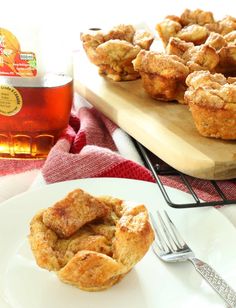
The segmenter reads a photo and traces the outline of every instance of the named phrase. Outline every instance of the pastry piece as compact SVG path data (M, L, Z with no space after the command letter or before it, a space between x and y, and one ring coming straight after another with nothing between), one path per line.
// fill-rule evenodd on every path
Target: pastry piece
M227 82L231 84L232 83L236 83L236 77L228 77L227 80Z
M209 32L207 28L206 27L195 24L191 25L190 25L183 28L176 34L176 38L177 37L187 42L191 42L195 45L199 45L205 42L209 34Z
M61 281L75 286L86 291L98 291L109 288L120 280L125 271L125 269L122 265L112 258L103 254L98 253L91 251L84 250L78 252L57 274Z
M152 33L146 30L141 29L137 29L139 30L136 30L133 37L133 42L132 40L133 45L137 45L141 47L142 49L149 50L152 43L154 39L154 37Z
M133 38L135 34L135 28L131 25L120 24L120 25L115 26L110 30L107 32L103 32L104 34L104 41L107 41L115 39L124 40L131 43L133 42Z
M222 73L226 75L235 76L236 74L236 45L226 44L228 45L223 47L219 50L218 55L219 53L219 64L216 69L217 72Z
M166 47L166 53L171 55L175 55L181 58L183 58L183 56L187 50L194 47L194 44L190 42L186 42L176 37L172 37L169 41L168 45Z
M227 40L220 34L215 32L211 32L206 41L205 44L210 46L214 48L214 49L218 51L219 50L223 47L227 45Z
M166 46L168 43L171 37L172 37L176 36L178 32L182 29L182 25L177 21L169 18L168 16L166 19L161 22L157 24L155 28L159 36L162 41L164 46Z
M233 75L233 77L236 73L236 31L232 31L224 36L218 33L212 32L205 43L205 44L210 46L214 48L216 50L219 57L219 62L217 66L215 68L215 72L224 73L222 74L229 75Z
M219 56L216 51L215 49L210 46L203 44L205 45L195 46L194 47L188 49L183 56L183 59L186 64L189 68L190 72L192 72L198 70L205 70L214 71L214 70L217 66L220 60L219 61Z
M181 14L180 19L180 23L184 26L190 25L197 24L202 26L207 24L211 24L215 22L214 18L213 13L208 11L204 11L200 9L197 9L192 11L188 9L184 9L186 10Z
M154 35L149 31L142 29L136 29L131 25L126 25L122 24L112 28L111 30L107 31L98 30L93 32L89 31L80 34L80 38L83 44L83 47L88 57L92 63L98 66L100 74L109 78L115 81L127 81L136 79L140 77L138 73L134 71L132 61L141 49L149 49L154 39Z
M146 254L149 243L153 241L153 236L152 229L149 222L148 215L147 211L144 205L137 205L132 207L128 206L126 207L121 218L118 222L116 228L116 232L114 241L113 246L113 257L120 263L124 265L127 269L131 269L135 264L141 260L142 256Z
M79 189L68 194L64 199L58 202L51 208L41 211L33 217L30 226L30 232L29 239L32 251L39 266L48 270L56 272L60 280L64 282L75 286L87 291L93 291L102 290L110 287L117 282L128 273L137 262L141 260L148 250L154 238L154 234L151 226L149 222L148 213L144 205L133 205L132 207L123 201L119 199L108 196L95 197ZM71 232L71 224L72 218L77 230L68 236L67 230ZM60 209L63 214L63 223L61 223L61 215L58 216L58 205L63 205ZM98 208L105 208L102 215L99 209L99 215L94 215ZM75 212L74 205L80 205ZM47 217L46 225L44 221L44 216ZM69 228L65 227L67 220ZM95 216L92 221L91 216ZM53 224L50 220L54 220ZM58 226L62 226L61 230Z
M134 80L139 78L139 74L135 71L133 67L132 60L134 60L141 49L138 45L134 46L134 45L126 41L122 40L110 40L100 45L96 48L97 56L97 64L99 68L99 72L101 75L105 75L109 78L115 81L128 80Z
M40 267L45 268L49 270L56 270L60 269L60 263L57 254L54 249L54 247L58 239L58 237L55 232L44 225L42 217L44 211L41 211L35 215L31 221L30 226L30 234L29 239L32 251L35 257L37 263Z
M233 31L225 35L224 34L224 38L227 43L231 43L236 44L236 30Z
M233 83L229 83L225 77L221 74L211 74L210 72L202 71L194 72L187 77L186 82L189 87L185 94L186 103L188 103L193 117L194 122L199 133L204 136L207 137L219 138L228 140L231 139L236 139L236 85Z
M101 44L105 42L105 40L103 32L100 30L88 30L87 32L83 33L81 33L80 38L83 43L83 47L89 59L92 63L96 65L98 60L97 57L96 48Z
M184 103L183 97L185 89L186 89L185 80L189 72L188 68L183 62L180 58L174 55L168 55L159 53L152 51L148 51L142 50L133 62L134 64L134 69L140 73L142 81L143 86L149 95L155 99L167 101L171 101L176 100L181 103Z
M64 237L68 237L75 233L79 229L84 225L92 220L108 215L109 208L101 202L95 198L88 194L82 190L78 189L79 190L75 190L69 194L62 200L58 202L52 207L47 209L43 214L43 223L52 230L56 232L59 236Z
M180 57L191 72L198 70L205 70L214 71L219 63L219 56L216 50L208 44L204 44L197 46L190 42L186 42L175 37L170 39L170 40L166 50L168 54L176 55Z
M219 26L219 30L218 30L220 34L225 35L235 30L236 30L236 18L235 18L231 16L227 16L218 22Z

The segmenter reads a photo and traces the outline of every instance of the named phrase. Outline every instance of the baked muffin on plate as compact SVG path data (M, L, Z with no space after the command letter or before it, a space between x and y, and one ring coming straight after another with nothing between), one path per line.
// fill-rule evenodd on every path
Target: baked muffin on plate
M39 266L50 271L55 271L61 281L72 285L87 291L97 291L109 288L116 283L128 273L134 266L138 262L144 257L154 239L154 233L149 222L148 212L144 205L140 204L132 204L116 198L108 196L95 197L80 189L76 189L68 194L65 198L57 202L52 206L37 213L32 219L30 225L30 232L29 239L32 251Z

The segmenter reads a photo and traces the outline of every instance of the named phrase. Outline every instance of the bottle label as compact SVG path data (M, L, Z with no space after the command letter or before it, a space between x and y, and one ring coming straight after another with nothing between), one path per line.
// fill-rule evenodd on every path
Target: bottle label
M22 107L23 102L22 97L18 90L13 87L6 85L0 85L0 114L6 116L10 116L14 115L20 111Z
M16 37L9 31L3 28L0 28L0 76L7 76L28 77L32 77L37 75L36 57L34 53L29 51L22 51L19 43Z

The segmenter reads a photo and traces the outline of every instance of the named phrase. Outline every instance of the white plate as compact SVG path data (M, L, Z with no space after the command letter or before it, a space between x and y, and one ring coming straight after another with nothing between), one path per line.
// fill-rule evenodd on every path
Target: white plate
M29 233L29 223L34 214L41 208L46 208L72 190L79 187L95 195L107 194L124 199L144 203L152 213L158 208L166 208L185 239L194 250L198 256L213 266L232 286L236 285L236 254L235 247L236 231L232 224L221 214L213 208L183 209L174 209L167 206L156 184L133 180L123 179L101 178L99 179L85 179L65 182L49 185L43 188L26 193L7 201L0 206L0 307L27 308L113 308L151 308L202 307L223 307L223 302L203 280L190 263L166 264L159 260L150 249L146 255L122 281L108 290L100 292L86 292L60 282L54 273L42 269L37 266L30 249L27 237ZM177 200L189 201L189 195L174 189L168 188L168 192Z

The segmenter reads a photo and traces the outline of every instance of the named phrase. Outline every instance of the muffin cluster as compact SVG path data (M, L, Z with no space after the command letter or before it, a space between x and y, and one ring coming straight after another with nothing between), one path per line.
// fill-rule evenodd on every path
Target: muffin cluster
M186 9L180 16L170 15L156 25L155 30L157 35L156 40L161 40L164 48L164 52L155 49L152 35L147 32L141 36L144 41L149 43L141 45L134 40L136 30L129 31L129 36L124 39L132 45L132 56L125 58L124 53L116 63L120 63L116 72L121 71L126 73L116 74L110 70L114 65L114 55L117 55L117 49L106 49L104 56L107 61L98 56L100 46L113 43L113 34L108 36L112 41L100 44L92 42L92 46L96 46L96 61L90 57L85 38L86 34L81 35L84 48L93 63L98 64L101 73L117 81L141 78L144 90L153 98L160 101L176 101L182 104L188 105L193 117L194 122L198 131L202 136L225 139L236 139L235 122L235 110L236 98L234 94L236 83L234 77L236 73L236 19L230 15L220 20L215 19L212 12L208 12L198 9L193 11ZM119 25L116 29L121 29L122 35L127 32L122 30L128 28L132 30L132 26ZM94 49L90 53L94 56ZM93 36L102 35L98 33Z

